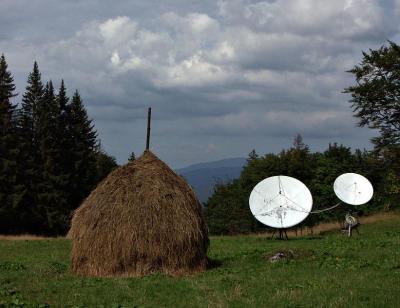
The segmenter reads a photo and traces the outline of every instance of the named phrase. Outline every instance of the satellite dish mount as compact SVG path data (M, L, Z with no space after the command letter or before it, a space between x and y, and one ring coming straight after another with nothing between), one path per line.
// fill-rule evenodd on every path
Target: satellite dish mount
M273 239L276 233L276 230L278 230L278 233L277 238L281 240L286 239L288 240L288 235L287 237L286 229L285 229L279 228L281 229L274 229L273 233L271 237L271 239Z
M311 193L307 187L300 181L291 177L282 175L269 177L258 183L253 189L250 195L249 200L250 209L254 217L263 224L275 228L272 239L278 230L278 239L288 238L285 230L300 223L310 214L316 214L331 210L339 206L342 202L352 205L361 205L366 203L373 197L373 188L371 183L364 177L358 174L352 173L345 173L336 178L334 185L334 191L336 195L341 201L333 206L326 208L312 211L312 198ZM348 221L350 216L347 216L346 222L349 229L348 233L351 237L351 229L357 226L356 221Z

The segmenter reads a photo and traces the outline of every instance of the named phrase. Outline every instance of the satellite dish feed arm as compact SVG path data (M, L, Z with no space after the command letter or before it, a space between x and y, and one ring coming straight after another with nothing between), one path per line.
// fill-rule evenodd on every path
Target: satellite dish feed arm
M319 213L323 212L328 211L337 207L341 205L341 202L338 203L334 205L334 206L319 210L311 211L307 211L300 209L294 208L296 207L288 206L287 208L293 211L308 213L313 214Z
M313 214L314 214L323 212L328 211L337 207L342 204L341 203L340 201L339 203L338 203L331 207L319 210L313 211L309 212Z

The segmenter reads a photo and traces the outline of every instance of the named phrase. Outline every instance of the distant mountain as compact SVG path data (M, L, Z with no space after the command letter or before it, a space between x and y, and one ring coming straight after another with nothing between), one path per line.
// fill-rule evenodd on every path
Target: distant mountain
M187 167L176 170L176 172L184 177L193 188L201 202L206 202L213 192L214 186L217 183L230 181L239 177L243 167L246 163L246 158L231 158L221 160L191 165Z

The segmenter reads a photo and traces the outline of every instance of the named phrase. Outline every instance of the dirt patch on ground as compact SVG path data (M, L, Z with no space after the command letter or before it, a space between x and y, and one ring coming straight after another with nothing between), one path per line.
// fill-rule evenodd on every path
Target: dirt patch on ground
M53 237L46 237L33 235L25 234L23 235L0 235L0 240L8 240L12 241L17 240L37 240L52 239L56 239Z
M361 223L364 224L374 223L376 222L389 220L393 219L400 218L400 212L385 212L383 213L379 213L374 215L362 217L360 219Z
M361 217L359 218L361 225L364 224L368 224L395 219L400 219L400 212L385 212L383 213L378 213L373 215ZM303 231L303 235L318 234L316 235L326 232L337 230L339 231L341 228L341 226L339 222L329 222L325 223L322 223L314 227L313 230L307 228L307 229ZM293 231L291 231L290 234L295 236L297 234ZM298 233L299 236L299 230L297 233ZM288 234L289 236L289 231Z

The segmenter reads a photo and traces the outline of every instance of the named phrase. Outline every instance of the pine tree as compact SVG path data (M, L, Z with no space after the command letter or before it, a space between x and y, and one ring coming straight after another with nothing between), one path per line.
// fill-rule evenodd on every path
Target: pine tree
M15 107L10 103L10 99L16 96L14 80L11 74L12 73L8 71L8 65L5 58L4 54L2 54L0 58L0 102L3 104L8 104L10 109L15 109Z
M13 200L14 188L16 184L16 176L15 178L17 164L16 159L18 152L16 139L15 122L15 107L10 101L10 99L16 96L14 80L11 74L8 70L8 66L3 53L0 59L0 233L8 233L13 231L13 221L16 215L13 206Z
M73 96L72 101L68 109L68 128L72 143L70 149L73 163L71 183L71 210L75 209L89 193L95 184L96 170L96 159L95 155L97 143L97 135L92 122L89 118L85 109L78 91L76 90Z
M300 150L305 149L306 146L303 141L303 137L300 135L302 134L298 134L294 137L293 144L294 149Z
M60 110L57 102L52 83L51 81L46 84L43 97L38 106L38 138L40 157L39 163L40 169L40 178L37 190L37 206L43 218L43 224L42 233L55 234L59 234L63 232L65 227L68 223L69 213L67 213L68 203L68 192L66 189L66 178L59 162L63 155L59 143L59 134Z
M247 163L251 163L250 162L255 160L259 157L254 148L248 155L247 162Z
M69 99L66 93L66 88L63 79L56 98L59 115L58 113L57 126L57 135L58 143L63 154L59 162L60 166L64 171L67 174L72 167L71 149L72 143L72 138L69 131L69 121L70 123L69 114L69 104L68 106Z
M23 141L33 147L37 147L37 134L38 114L37 109L39 104L43 97L44 90L37 62L35 60L33 70L28 77L28 85L23 96L22 103L22 107L20 111L19 120L19 125L22 131Z
M28 77L28 84L22 99L22 105L18 115L18 127L17 127L19 147L20 151L18 158L17 183L14 202L19 214L19 221L14 223L19 226L19 231L36 233L40 232L43 222L43 218L38 207L37 192L37 188L40 178L40 156L38 139L39 135L38 126L38 107L43 97L44 92L41 77L37 63L35 61L33 70Z
M132 152L129 157L128 160L128 162L133 162L136 158L135 154L136 153Z
M55 235L65 233L69 225L70 218L71 190L71 177L73 162L71 155L72 138L69 131L69 108L68 103L69 99L66 93L64 81L62 79L60 88L57 95L54 94L54 90L51 81L48 85L45 92L43 102L40 109L40 129L41 133L40 137L41 143L40 151L41 155L41 188L38 193L38 204L44 217L44 224L42 232Z

